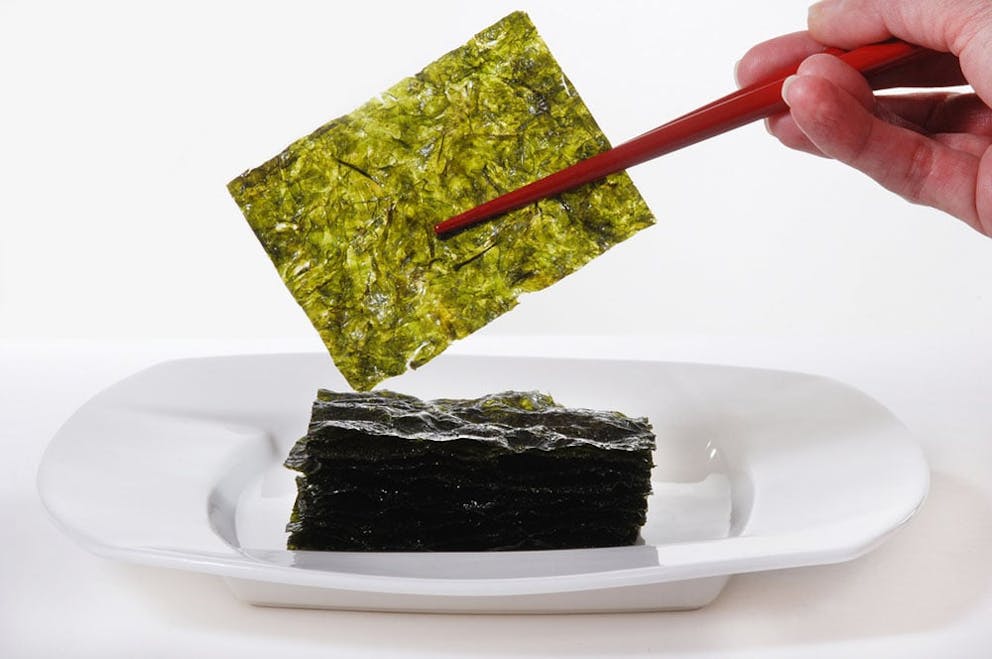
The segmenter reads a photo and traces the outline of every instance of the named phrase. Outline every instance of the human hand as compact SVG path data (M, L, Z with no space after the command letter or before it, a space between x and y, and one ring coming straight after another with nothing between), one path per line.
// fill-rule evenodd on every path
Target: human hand
M825 0L810 7L807 32L793 33L755 46L743 58L737 68L738 83L743 86L757 82L788 63L803 60L796 75L787 79L782 94L791 111L767 120L769 131L790 148L837 159L869 175L883 186L910 201L935 207L959 218L992 237L992 76L992 4L985 0ZM936 51L874 81L879 86L934 87L970 84L976 93L925 92L875 97L863 75L840 60L822 52L828 46L850 49L895 37Z

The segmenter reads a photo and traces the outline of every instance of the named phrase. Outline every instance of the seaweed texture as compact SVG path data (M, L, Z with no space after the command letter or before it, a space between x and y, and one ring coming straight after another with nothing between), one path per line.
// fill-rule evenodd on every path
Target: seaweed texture
M626 173L617 174L440 241L433 235L434 223L610 147L608 141L525 14L517 12L505 18L348 115L337 118L295 142L276 157L230 181L228 188L290 291L318 331L340 371L355 389L367 391L386 378L420 366L442 352L452 341L466 336L516 306L518 295L548 287L655 220Z

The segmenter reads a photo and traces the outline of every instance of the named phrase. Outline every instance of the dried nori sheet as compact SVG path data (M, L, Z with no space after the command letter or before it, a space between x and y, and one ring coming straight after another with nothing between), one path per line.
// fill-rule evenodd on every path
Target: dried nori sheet
M428 362L456 339L464 337L514 307L520 294L546 288L655 220L625 172L530 206L442 241L432 233L434 223L610 147L608 141L525 14L518 12L505 18L348 115L332 120L267 162L235 179L227 186L284 281L317 330L341 372L354 388L366 391L385 378Z
M285 466L299 472L297 497L288 527L290 549L357 551L450 551L569 548L631 545L645 520L655 438L648 421L613 412L563 408L548 396L534 392L505 392L476 399L427 401L387 391L371 393L337 393L321 390L314 404L308 434L291 449Z

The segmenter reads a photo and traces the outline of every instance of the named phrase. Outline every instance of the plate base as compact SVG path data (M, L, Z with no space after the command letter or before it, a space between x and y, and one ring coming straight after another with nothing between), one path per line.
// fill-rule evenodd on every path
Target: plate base
M389 612L499 614L562 614L675 611L699 609L711 603L720 593L729 579L728 575L672 582L583 591L579 593L568 592L505 596L430 596L395 593L380 593L300 586L230 578L224 580L239 599L257 606Z

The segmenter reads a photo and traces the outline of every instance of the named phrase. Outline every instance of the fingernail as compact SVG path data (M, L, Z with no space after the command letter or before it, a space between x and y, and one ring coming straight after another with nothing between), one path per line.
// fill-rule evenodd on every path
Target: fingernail
M783 82L781 91L783 100L790 108L791 104L788 97L789 89L798 76L792 75L786 78Z

